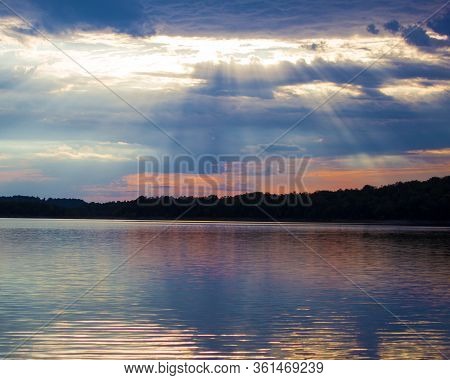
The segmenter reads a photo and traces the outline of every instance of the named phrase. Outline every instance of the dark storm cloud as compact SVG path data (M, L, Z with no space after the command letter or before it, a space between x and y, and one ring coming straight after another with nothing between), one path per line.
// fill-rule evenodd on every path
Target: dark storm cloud
M117 0L113 1L105 0L78 0L70 1L48 0L36 0L30 1L21 0L17 1L6 1L13 9L19 12L31 21L38 27L46 30L51 33L56 33L63 32L74 29L82 29L89 30L96 29L111 28L117 31L128 33L132 35L152 34L154 31L146 21L143 11L142 5L139 0ZM11 15L1 4L3 16ZM30 32L26 29L23 29L25 33Z
M380 30L376 27L376 25L372 23L367 26L367 31L372 34L376 34L375 35L379 34Z
M407 22L414 22L432 12L442 2L437 0L424 2L420 0L403 0L395 2L384 0L365 2L354 0L270 0L257 1L251 0L232 0L228 1L214 0L206 2L174 0L170 1L152 0L73 0L69 1L49 0L8 0L8 4L38 25L50 32L55 33L79 28L86 29L96 29L109 28L134 35L148 35L156 32L187 35L250 34L263 36L278 35L317 36L329 31L336 35L353 34L361 27L361 19L378 19L387 13L395 17L400 17ZM0 15L10 15L4 8L0 6Z
M427 26L435 32L442 35L450 36L450 10L446 11L448 12L442 14L442 15L435 18L434 18L427 23Z
M419 26L415 25L409 25L402 28L402 35L405 40L408 44L413 45L424 48L439 48L441 47L450 46L450 41L431 37L426 30Z
M417 46L422 47L427 47L432 46L434 39L432 39L423 28L416 26L411 25L403 28L402 35L408 44Z
M384 29L390 32L395 34L395 33L399 32L401 27L400 23L396 20L392 20L388 22L387 22L384 24L383 25Z
M416 46L420 48L427 49L450 46L450 40L435 38L428 34L427 30L418 24L411 24L403 25L395 19L392 20L387 22L383 26L385 30L393 34L401 33L400 34L408 44ZM443 36L450 36L450 11L445 11L443 10L428 21L427 26L433 31ZM369 24L366 29L369 33L378 34L379 31L374 24Z

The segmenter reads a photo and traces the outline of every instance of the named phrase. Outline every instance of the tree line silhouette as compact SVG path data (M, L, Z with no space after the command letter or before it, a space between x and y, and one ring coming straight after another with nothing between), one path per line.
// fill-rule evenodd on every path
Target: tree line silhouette
M297 221L370 220L380 221L385 220L450 221L450 175L442 178L433 177L426 181L418 181L400 182L390 185L375 187L367 185L360 189L352 189L332 191L319 191L309 194L301 194L295 193L279 195L258 192L220 198L216 196L202 197L181 197L139 198L135 200L102 203L88 202L77 199L57 199L22 196L0 197L0 217L78 218L157 219L174 219L185 213L181 219L236 219L267 220L271 219L267 214L278 220L293 220ZM305 205L311 200L311 205Z

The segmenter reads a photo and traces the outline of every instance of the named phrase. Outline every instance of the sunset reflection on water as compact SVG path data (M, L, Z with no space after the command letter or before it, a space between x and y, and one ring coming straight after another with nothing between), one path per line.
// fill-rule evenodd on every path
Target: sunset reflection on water
M283 227L272 224L238 223L192 223L180 222L170 226L165 222L17 220L0 220L0 354L5 355L20 343L26 341L10 357L17 358L90 358L183 359L201 358L350 359L356 358L411 359L438 359L450 354L450 229L444 228L324 224L289 224L285 225L299 240L292 237ZM156 235L142 251L39 333L34 332L96 282ZM397 319L358 288L356 283L402 321ZM302 241L311 246L316 253L304 247Z

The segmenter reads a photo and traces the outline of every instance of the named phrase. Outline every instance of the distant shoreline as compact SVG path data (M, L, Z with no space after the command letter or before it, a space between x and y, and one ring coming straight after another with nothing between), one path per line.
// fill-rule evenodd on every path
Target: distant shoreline
M91 221L110 221L133 222L149 222L194 223L206 223L217 224L237 222L245 223L266 224L274 225L279 224L321 224L364 225L397 226L438 227L450 227L450 220L443 221L411 220L352 220L348 219L344 220L305 220L283 219L275 221L258 219L241 218L227 219L195 219L191 218L169 219L163 219L159 218L155 219L145 218L136 219L122 218L100 218L92 217L93 218L80 217L0 217L0 220L12 220L16 219L37 220L57 220L68 221L72 220Z
M450 176L441 178L433 177L426 181L417 181L401 182L380 187L375 187L367 185L360 189L352 189L332 191L318 191L310 194L306 193L274 194L258 192L218 198L213 195L205 197L140 197L136 200L101 203L88 203L79 199L61 199L20 196L0 197L0 217L8 218L76 219L95 220L141 220L145 221L160 220L167 221L171 220L257 222L314 223L354 223L386 225L450 225Z

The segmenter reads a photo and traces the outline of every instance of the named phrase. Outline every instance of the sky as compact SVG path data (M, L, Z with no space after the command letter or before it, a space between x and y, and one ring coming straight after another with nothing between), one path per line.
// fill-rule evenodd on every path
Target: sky
M266 149L266 154L312 158L303 180L307 190L353 188L450 175L450 5L444 1L386 0L209 1L83 0L0 0L0 195L30 195L44 197L72 197L95 201L137 198L137 156L155 156L250 155ZM222 188L220 195L248 190L262 190L241 185ZM172 182L165 177L160 190L170 192ZM189 173L189 180L202 180L194 173Z

